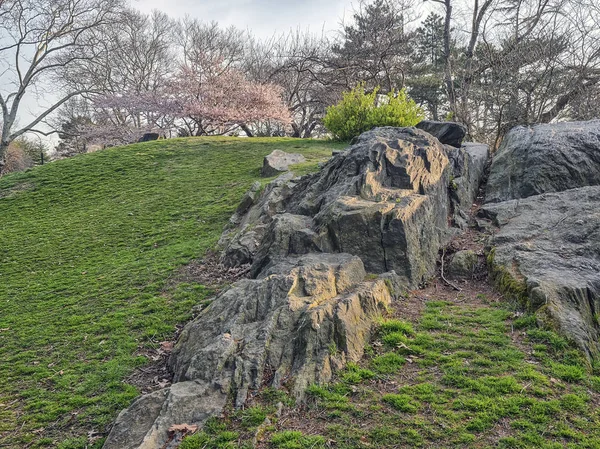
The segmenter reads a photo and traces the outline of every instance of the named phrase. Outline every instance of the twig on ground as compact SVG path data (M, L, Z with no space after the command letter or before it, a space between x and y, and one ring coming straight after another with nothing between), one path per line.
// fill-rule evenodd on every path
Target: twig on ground
M457 286L446 279L444 275L444 266L445 252L445 248L443 248L443 252L441 260L441 277L444 282L449 286L456 290L457 291L462 291L462 289Z

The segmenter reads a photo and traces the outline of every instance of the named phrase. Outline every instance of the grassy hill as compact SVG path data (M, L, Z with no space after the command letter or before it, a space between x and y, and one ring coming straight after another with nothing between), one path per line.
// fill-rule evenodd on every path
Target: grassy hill
M276 149L303 153L310 161L301 168L306 171L341 145L313 140L273 139L195 138L152 142L111 149L49 164L24 173L10 175L0 179L0 448L44 447L75 448L101 447L102 439L87 447L88 438L104 431L108 423L139 394L137 389L123 381L132 371L148 362L142 348L155 347L174 334L175 325L188 319L191 307L212 293L201 285L182 284L175 286L167 282L177 269L212 248L244 192L258 178L263 156Z
M148 369L148 356L165 340L173 338L177 325L189 319L191 307L213 294L210 288L181 278L181 268L213 247L243 193L258 178L262 157L275 149L304 153L310 161L296 169L305 173L341 145L317 141L271 139L193 138L138 144L65 160L0 179L0 448L100 448L108 423L140 393L128 380L136 368ZM536 319L514 309L482 279L463 284L460 294L438 279L393 305L359 364L350 364L330 385L309 387L307 405L298 408L283 391L263 390L242 410L230 410L223 418L210 420L203 429L183 442L182 449L263 448L267 449L488 448L600 449L600 364L591 365L568 341L553 332L537 328ZM484 236L475 234L462 239L482 250Z

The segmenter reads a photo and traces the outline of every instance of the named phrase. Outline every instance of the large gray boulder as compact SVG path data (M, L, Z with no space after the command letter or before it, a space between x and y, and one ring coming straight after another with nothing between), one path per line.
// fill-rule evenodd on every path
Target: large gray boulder
M416 125L416 128L424 130L438 139L441 143L455 147L460 147L464 138L467 133L467 127L462 124L454 122L443 122L439 121L423 120Z
M285 381L295 396L301 400L307 387L314 382L325 382L331 379L334 370L343 367L347 361L359 361L370 337L372 326L391 301L390 291L383 279L368 280L360 258L346 254L315 254L294 258L289 258L261 273L258 279L239 281L221 295L194 320L185 327L172 353L170 364L175 376L172 387L143 396L119 416L105 444L104 449L159 449L169 441L169 428L174 425L202 425L209 417L221 414L233 392L235 406L242 407L252 392L266 386L280 387Z
M598 316L600 304L600 215L600 120L585 122L570 122L513 128L505 137L492 163L482 213L501 229L491 241L492 248L489 259L493 277L501 290L518 299L539 317L540 321L574 340L589 357L599 357L599 337Z
M493 249L489 257L489 261L494 279L502 290L521 300L529 309L536 312L541 322L573 339L589 357L598 357L600 348L599 343L600 330L598 318L600 309L600 185L534 196L524 199L484 205L483 211L500 229L491 242Z
M269 177L276 176L285 172L288 171L291 165L305 162L306 160L303 155L296 153L289 153L279 150L275 150L264 158L261 174L264 177Z
M263 188L256 182L245 195L221 238L222 262L229 266L251 264L251 279L240 280L220 295L183 330L169 360L175 381L169 388L141 397L119 415L105 444L104 449L156 449L176 446L184 434L180 429L202 425L209 417L221 414L233 398L234 407L242 407L253 391L265 386L286 387L301 401L308 385L330 381L334 371L361 358L373 324L392 300L400 297L408 287L417 285L434 272L439 249L448 233L449 180L452 173L461 182L463 199L453 199L453 207L470 205L483 171L481 158L487 154L487 147L446 148L430 134L414 128L379 128L359 136L355 145L333 157L318 173L299 178L290 173L282 175ZM378 277L367 276L367 271L382 274Z
M513 199L524 198L548 192L558 192L585 186L600 185L600 119L586 122L569 122L537 125L532 127L515 127L504 138L500 147L494 157L486 190L486 202L499 202Z
M397 128L386 127L375 129L360 136L355 144L345 151L335 156L317 173L298 179L278 179L273 187L269 187L244 216L233 217L232 226L220 241L223 247L222 263L229 266L252 262L252 275L256 276L268 265L290 254L301 254L309 252L348 252L361 257L368 272L382 273L392 270L405 277L409 285L416 286L433 273L438 251L446 235L449 207L448 190L451 168L444 146L429 134L414 128Z

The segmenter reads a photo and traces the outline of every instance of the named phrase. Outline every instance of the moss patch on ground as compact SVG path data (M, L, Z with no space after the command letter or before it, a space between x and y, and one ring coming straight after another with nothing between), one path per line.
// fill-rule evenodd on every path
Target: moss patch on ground
M191 138L151 142L106 150L45 165L26 172L0 178L0 446L4 448L53 447L67 449L100 447L106 427L139 393L123 380L136 368L148 363L142 348L155 347L174 334L176 325L189 319L191 308L212 293L201 285L183 289L166 282L178 268L212 248L243 194L259 176L263 157L275 149L304 154L313 165L344 145L315 140L219 138Z

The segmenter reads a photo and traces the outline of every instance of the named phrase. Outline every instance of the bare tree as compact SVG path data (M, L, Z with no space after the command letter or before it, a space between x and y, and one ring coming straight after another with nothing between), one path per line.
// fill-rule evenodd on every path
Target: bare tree
M261 42L253 40L247 51L244 71L255 80L274 83L282 87L284 98L292 116L291 137L308 138L320 131L321 120L325 113L327 106L335 103L340 91L337 77L329 66L330 46L325 36L296 30ZM279 134L283 131L266 126L262 133L267 134ZM260 124L255 124L256 128L261 128Z
M48 133L37 128L48 116L71 98L94 89L94 85L86 85L81 80L64 78L57 76L79 66L91 63L104 48L98 40L97 30L114 19L114 14L120 7L120 0L6 0L0 4L0 77L2 84L0 91L0 106L2 110L2 133L0 141L0 161L3 161L6 150L11 142L27 132ZM16 126L23 99L26 94L53 99L50 104L40 110L32 120L22 126ZM52 96L44 89L45 83L52 83Z
M133 99L137 97L141 105L147 97L152 97L165 88L169 81L169 77L177 70L177 55L174 47L176 22L163 13L156 11L148 15L134 10L126 9L119 14L119 21L102 28L107 46L102 58L97 61L98 71L92 74L95 79L94 84L102 86L101 95L93 94L89 96L93 104L98 106L98 97L122 95ZM162 114L150 113L143 114L140 107L110 109L105 107L96 107L94 120L104 125L118 128L126 126L138 129L142 134L153 128L168 129L173 122Z
M220 27L217 22L204 23L196 19L187 18L180 21L177 25L177 32L176 43L181 64L192 69L200 76L218 76L231 69L238 69L243 66L247 47L250 40L250 34L232 26L227 28ZM223 126L214 127L212 122L203 120L201 116L181 117L178 128L178 134L182 136L197 136L211 134L227 134L237 129L239 125ZM209 73L216 69L221 73ZM247 129L247 135L252 133Z

